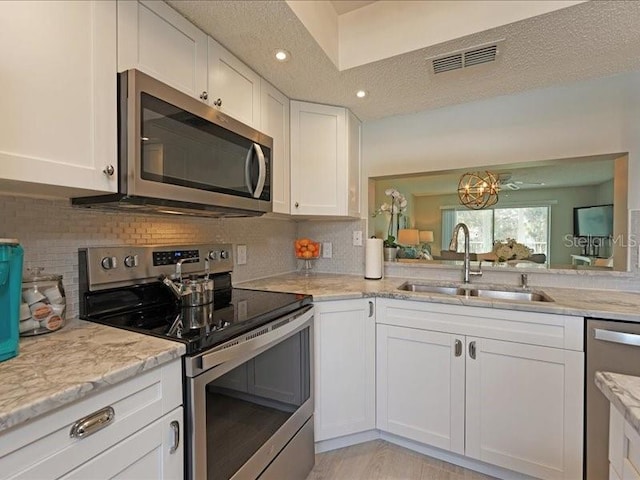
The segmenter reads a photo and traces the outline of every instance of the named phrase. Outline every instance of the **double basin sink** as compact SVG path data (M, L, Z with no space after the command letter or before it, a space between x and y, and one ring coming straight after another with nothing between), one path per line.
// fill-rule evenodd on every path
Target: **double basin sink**
M432 293L457 296L486 298L511 301L540 302L554 302L551 298L543 292L524 289L505 289L494 287L465 285L467 286L443 286L406 282L397 288L404 291Z

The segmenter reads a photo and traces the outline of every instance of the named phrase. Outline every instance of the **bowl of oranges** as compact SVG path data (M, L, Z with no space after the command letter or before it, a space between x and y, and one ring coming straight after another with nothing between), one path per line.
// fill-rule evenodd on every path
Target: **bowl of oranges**
M296 258L305 260L318 258L320 255L320 243L306 238L295 239L294 245L295 249L295 254Z

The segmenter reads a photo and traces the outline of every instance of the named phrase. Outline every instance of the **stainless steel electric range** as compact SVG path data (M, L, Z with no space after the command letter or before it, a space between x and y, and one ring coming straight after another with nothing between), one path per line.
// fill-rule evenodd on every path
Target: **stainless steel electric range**
M310 296L232 288L231 275L233 264L231 245L205 245L94 247L79 250L80 318L184 343L187 351L183 361L186 438L186 479L304 479L313 466L313 394L312 383L313 309Z

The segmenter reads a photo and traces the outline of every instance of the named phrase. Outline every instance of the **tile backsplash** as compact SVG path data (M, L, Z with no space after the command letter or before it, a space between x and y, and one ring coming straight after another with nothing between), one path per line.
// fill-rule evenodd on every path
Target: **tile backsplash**
M78 314L78 263L77 252L79 248L91 246L159 244L183 244L208 242L239 244L247 245L247 264L234 266L233 283L294 271L298 266L292 252L292 242L296 238L298 224L291 220L265 217L251 218L218 219L130 214L119 212L97 211L71 207L69 200L59 199L40 199L16 196L0 195L0 238L17 238L25 250L25 266L40 266L50 273L62 274L67 297L69 316Z
M235 265L233 275L234 283L286 273L300 269L303 263L294 258L293 243L295 238L308 237L320 242L331 242L332 258L320 258L313 261L313 271L361 275L364 270L364 246L353 246L352 236L354 231L361 231L366 237L366 220L300 220L272 217L217 219L132 214L72 208L68 199L42 199L0 194L0 238L17 238L25 249L25 266L42 266L48 273L63 274L70 316L78 313L78 248L89 246L159 244L184 244L209 242L234 244L247 244L247 265ZM640 274L637 246L630 249L631 272L606 276L551 273L530 274L530 283L536 286L559 286L640 291ZM386 268L385 275L432 278L457 277L459 272L434 269L408 270L399 265ZM640 211L632 211L630 217L630 233L640 232ZM487 280L513 282L517 279L487 272Z

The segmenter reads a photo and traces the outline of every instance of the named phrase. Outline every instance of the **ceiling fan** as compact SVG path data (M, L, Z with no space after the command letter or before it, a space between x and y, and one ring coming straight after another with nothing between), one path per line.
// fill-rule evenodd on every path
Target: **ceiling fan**
M512 177L512 173L499 173L498 177L501 188L506 188L513 191L516 191L525 186L543 186L546 184L543 182L530 182L519 180L514 180Z

